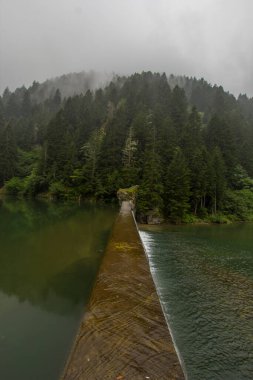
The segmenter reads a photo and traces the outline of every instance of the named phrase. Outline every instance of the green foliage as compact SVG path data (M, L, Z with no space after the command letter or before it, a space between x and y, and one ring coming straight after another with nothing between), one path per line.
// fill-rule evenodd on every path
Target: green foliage
M0 98L0 187L5 183L8 193L32 196L49 191L53 197L82 197L109 200L116 197L117 189L138 185L137 211L143 220L151 220L154 216L161 220L162 212L173 222L194 222L200 219L222 222L224 218L240 220L250 219L252 214L253 164L253 100L241 95L237 100L220 87L210 85L202 79L171 76L168 80L164 74L144 72L126 77L115 77L107 87L92 92L85 81L90 75L72 74L41 85L35 82L30 88L21 87L12 92L7 88ZM74 93L67 92L66 81L76 82L76 95L66 98Z
M212 213L215 214L217 213L217 210L221 209L224 196L226 187L225 172L225 166L220 149L216 146L212 152L211 159L210 185L210 193L211 199Z
M212 172L212 164L210 161L210 155L202 145L194 150L191 156L191 160L189 161L190 173L191 199L190 197L192 207L195 215L200 214L200 210L206 207L206 200L210 194L212 180L211 176Z
M133 186L129 188L119 189L117 193L117 196L120 201L132 201L134 205L135 204L138 192L138 186Z
M48 190L48 184L45 177L38 175L37 175L35 170L33 170L29 176L25 177L24 182L25 185L24 188L23 194L27 196L31 196L32 197L39 193L42 193Z
M253 191L248 189L244 189L242 190L237 190L233 191L231 190L227 190L225 196L223 208L224 213L228 214L229 215L233 215L235 219L240 220L251 220L253 217Z
M9 180L5 182L5 186L6 192L8 195L22 195L24 191L25 187L25 185L24 180L21 179L17 177L14 177Z
M100 156L101 152L101 148L105 137L105 126L103 126L92 133L87 143L81 147L85 160L82 170L78 169L74 170L75 175L78 179L81 186L81 192L87 195L90 194L94 194L97 186L97 171L98 163Z
M233 189L240 190L245 189L249 189L253 190L253 179L249 177L247 172L242 166L238 164L234 169L231 175L231 185Z
M66 188L63 183L59 182L54 182L50 184L49 191L52 196L57 199L64 198L66 194Z
M0 131L0 186L5 181L11 178L16 174L17 162L17 149L13 129L9 123Z
M141 181L138 193L137 204L137 209L138 213L146 213L152 210L158 210L158 214L162 210L163 206L163 187L162 180L161 161L160 157L157 152L157 137L156 135L157 131L156 126L153 124L152 113L147 116L146 122L149 128L149 134L144 155L144 164L142 181Z
M208 222L214 223L217 224L227 224L231 223L231 219L227 216L219 212L219 213L209 215L205 220Z
M187 118L187 101L184 90L178 86L175 86L172 93L171 108L171 117L174 124L177 128L179 133L183 131Z
M36 147L29 151L25 151L20 149L18 149L17 156L18 160L17 167L17 173L19 177L25 177L30 175L32 171L37 171L41 158L42 151L40 147Z
M190 224L201 223L202 221L203 220L199 218L195 215L191 214L184 214L181 221L182 221L182 223Z
M138 186L130 186L132 187L119 189L118 192L122 192L127 194L130 196L128 197L136 196L138 192Z
M172 221L177 222L181 222L188 211L190 207L189 203L190 195L190 181L189 170L186 163L184 156L180 148L177 148L174 154L174 156L168 168L166 176L165 189L165 213Z
M139 142L135 139L133 130L133 126L130 126L129 133L126 140L125 145L122 151L122 159L123 163L122 174L125 186L130 186L134 184L137 180L138 170L136 158L138 143Z

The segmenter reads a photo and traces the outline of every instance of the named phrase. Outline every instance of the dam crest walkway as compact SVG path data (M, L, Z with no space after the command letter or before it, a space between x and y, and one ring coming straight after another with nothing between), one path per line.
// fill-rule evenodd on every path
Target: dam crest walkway
M118 216L115 222L96 281L93 289L88 307L84 314L71 352L61 380L141 380L145 379L156 380L182 380L184 376L172 340L169 330L164 317L151 274L147 256L141 241L136 223L129 202L123 202Z

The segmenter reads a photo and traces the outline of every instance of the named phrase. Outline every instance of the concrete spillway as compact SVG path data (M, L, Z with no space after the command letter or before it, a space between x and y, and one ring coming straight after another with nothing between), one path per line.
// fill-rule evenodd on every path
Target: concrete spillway
M112 232L98 276L91 296L88 309L83 318L71 353L61 380L136 380L147 379L154 380L185 379L177 357L169 331L160 305L151 274L147 258L128 202L123 202L119 215L114 225Z

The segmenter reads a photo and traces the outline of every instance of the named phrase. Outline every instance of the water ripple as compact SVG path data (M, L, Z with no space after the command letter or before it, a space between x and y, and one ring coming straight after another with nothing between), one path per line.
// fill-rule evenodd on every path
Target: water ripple
M231 235L231 229L218 229L214 227L194 227L186 229L146 230L140 233L148 254L153 275L163 307L173 333L176 344L184 361L189 380L253 380L253 374L253 270L252 266L253 248L253 225L247 228L243 239L243 230L241 226L236 240L236 226Z

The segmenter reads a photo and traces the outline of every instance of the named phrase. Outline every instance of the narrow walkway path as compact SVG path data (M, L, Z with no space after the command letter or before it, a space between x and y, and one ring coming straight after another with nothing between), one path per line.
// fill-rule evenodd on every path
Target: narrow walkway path
M180 380L184 378L158 298L150 271L148 262L128 202L123 202L121 211L115 223L105 254L95 286L92 293L88 309L84 316L71 354L63 375L62 380L139 380L143 379L158 380Z

